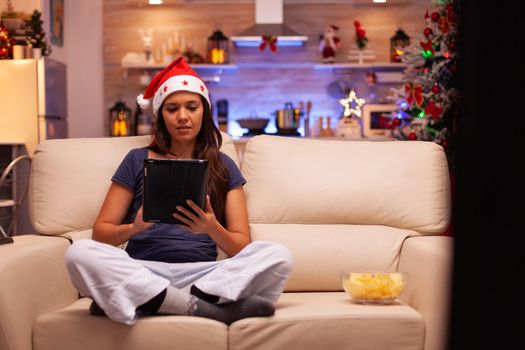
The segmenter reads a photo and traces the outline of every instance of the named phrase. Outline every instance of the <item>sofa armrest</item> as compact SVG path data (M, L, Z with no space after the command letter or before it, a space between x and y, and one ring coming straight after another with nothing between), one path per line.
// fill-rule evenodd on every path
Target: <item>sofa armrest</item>
M426 333L424 350L445 350L448 337L448 329L452 275L453 237L441 236L414 236L406 239L402 246L399 263L399 271L408 273L406 289L400 296L401 300L420 312L425 322Z
M64 256L66 249L70 246L70 242L65 238L34 235L14 236L14 243L10 244L0 245L0 349L19 350L32 350L32 330L35 319L42 314L55 310L70 304L78 299L78 293L70 282L65 263Z

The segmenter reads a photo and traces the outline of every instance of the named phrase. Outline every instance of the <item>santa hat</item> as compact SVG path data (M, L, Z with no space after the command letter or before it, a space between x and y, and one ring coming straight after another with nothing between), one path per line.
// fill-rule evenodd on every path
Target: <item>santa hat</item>
M153 97L153 113L156 115L165 98L174 92L181 91L186 91L199 94L206 99L210 109L211 106L208 89L204 83L194 70L190 67L183 57L180 57L173 62L154 77L149 84L144 94L140 94L137 98L137 102L142 109L148 108Z

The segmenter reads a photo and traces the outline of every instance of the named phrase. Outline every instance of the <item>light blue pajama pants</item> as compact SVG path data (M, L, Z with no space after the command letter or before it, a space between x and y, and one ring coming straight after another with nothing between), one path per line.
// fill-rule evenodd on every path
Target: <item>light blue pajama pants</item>
M134 324L137 318L136 308L150 300L157 295L169 285L188 292L193 284L205 293L219 296L219 303L230 302L246 298L252 295L258 295L275 303L281 294L292 267L292 255L287 248L275 242L259 241L252 242L231 258L215 261L188 263L168 263L133 259L123 249L89 239L83 239L73 243L66 253L66 263L72 282L82 296L93 298L109 317L116 321L130 325Z

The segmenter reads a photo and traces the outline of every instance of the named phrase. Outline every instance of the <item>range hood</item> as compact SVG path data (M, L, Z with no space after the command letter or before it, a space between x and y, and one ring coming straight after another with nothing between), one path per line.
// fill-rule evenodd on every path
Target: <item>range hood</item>
M283 22L283 0L255 0L255 25L250 27L229 39L238 47L256 47L261 44L263 36L276 36L277 40L277 46L302 46L308 40L308 36L303 36L287 26Z

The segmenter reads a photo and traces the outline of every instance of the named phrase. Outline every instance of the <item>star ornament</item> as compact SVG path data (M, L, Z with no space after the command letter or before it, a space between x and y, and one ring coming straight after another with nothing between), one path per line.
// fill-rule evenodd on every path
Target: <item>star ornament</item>
M354 90L351 89L347 98L342 99L338 102L344 107L344 111L343 116L346 117L353 117L351 116L361 117L361 107L365 104L365 100L361 98L358 98Z

